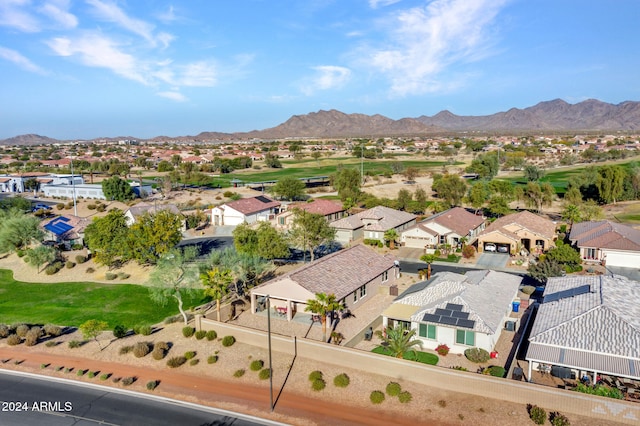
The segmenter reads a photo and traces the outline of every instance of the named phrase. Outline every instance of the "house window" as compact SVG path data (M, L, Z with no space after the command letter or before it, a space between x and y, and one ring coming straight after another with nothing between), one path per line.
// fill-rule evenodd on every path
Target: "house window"
M386 282L388 279L388 271L384 271L382 274L382 282Z
M360 294L360 298L362 298L366 296L366 284L362 286L359 289Z
M475 344L475 332L470 330L463 330L460 329L456 330L456 343L459 344L469 346L474 346Z
M585 258L588 259L595 259L596 257L596 249L594 248L589 248L585 249Z
M436 326L433 324L419 324L419 335L420 337L424 337L431 340L436 340Z
M280 225L284 225L285 223L285 219L284 217L280 217L279 219L279 223Z
M388 327L392 328L393 329L397 327L399 327L404 330L411 330L411 322L407 321L396 320L394 319L389 318L388 321Z
M358 300L358 291L356 291L358 290L354 291L353 296L353 301L355 304Z
M441 244L445 244L446 242L446 236L442 235L440 235L439 238L439 243Z

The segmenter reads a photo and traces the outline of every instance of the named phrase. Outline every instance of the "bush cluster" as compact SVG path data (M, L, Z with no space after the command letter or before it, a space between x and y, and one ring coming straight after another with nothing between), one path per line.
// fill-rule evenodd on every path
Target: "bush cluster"
M499 366L490 366L490 367L486 369L487 373L488 374L495 377L504 377L505 373L505 369L503 367Z
M222 340L222 345L226 347L232 346L235 342L235 337L233 336L224 336Z
M406 391L402 391L398 396L399 402L402 403L409 403L412 399L412 395L410 392Z
M57 337L61 335L62 333L62 328L58 326L51 324L46 324L44 327L44 332L48 335L52 337Z
M208 341L212 341L216 339L217 337L217 335L216 331L212 330L210 330L206 332L206 337Z
M127 333L127 330L124 325L119 325L121 324L114 326L113 331L113 333L114 337L119 339L125 337Z
M238 378L242 377L245 373L245 370L243 369L238 369L240 370L236 370L233 375L234 377Z
M15 327L15 332L19 337L24 338L30 329L30 328L28 325L24 324L20 324Z
M555 426L570 426L570 422L568 418L564 415L559 413L560 412L552 412L549 419L552 425Z
M259 379L264 380L269 379L271 376L271 369L267 368L263 368L265 369L260 370L259 375Z
M195 338L198 340L202 340L206 335L206 331L204 330L197 330L199 331L195 332Z
M122 346L119 350L119 354L122 355L127 354L132 351L133 351L134 347L133 345L125 345L127 346Z
M485 350L481 348L472 348L466 349L464 353L466 358L472 362L477 363L482 363L487 362L490 358L490 354Z
M68 346L68 347L72 349L77 348L79 348L82 344L81 342L76 340L71 340L73 341L69 341Z
M218 356L216 355L212 355L207 358L207 363L209 364L213 364L217 362L218 360Z
M28 346L34 346L43 335L43 332L41 328L37 326L34 326L29 330L25 336L25 345Z
M310 373L308 377L309 381L313 382L314 381L318 379L323 379L323 374L321 371L315 370Z
M105 279L108 280L114 280L117 276L117 274L115 273L107 272L105 275Z
M121 380L121 381L123 385L128 386L132 384L136 381L136 378L134 377L126 377Z
M126 279L130 278L131 275L127 273L121 272L120 271L117 275L119 279L123 280Z
M65 265L67 269L71 269L76 266L76 263L75 263L71 261L67 261L65 264Z
M9 336L10 331L8 326L4 324L0 324L0 338L5 338Z
M370 401L374 404L380 404L385 400L385 396L383 392L378 390L376 390L371 392L370 397Z
M311 386L313 390L318 392L326 388L326 383L324 379L320 378L315 380L314 380L311 385Z
M374 246L381 248L383 247L383 243L380 241L376 239L364 239L364 244Z
M136 358L141 358L147 355L151 350L150 346L148 342L138 342L134 345L133 352L134 356L138 357Z
M193 336L195 332L195 328L194 328L190 326L186 326L182 328L182 333L184 337L189 338Z
M335 376L333 381L335 386L338 387L343 388L347 387L350 383L350 379L348 375L346 373L342 373L336 376Z
M196 352L194 351L187 351L186 353L185 351L184 357L188 360L195 358L196 354Z
M153 330L151 326L147 325L139 325L134 327L134 333L137 334L146 336L151 335Z
M158 386L158 382L157 380L154 380L147 382L146 386L147 390L153 391Z
M160 341L155 344L152 353L152 357L156 360L161 360L165 357L168 350L169 350L169 346L166 342Z
M445 356L449 353L450 349L446 344L440 344L435 349L438 354L442 356Z
M51 264L45 269L45 273L48 275L52 275L56 273L63 268L63 263L60 261L55 261L55 262Z
M22 340L17 334L11 334L7 339L7 344L10 346L14 346L19 344L23 341Z
M95 269L91 267L89 267L86 269L86 273L91 274L95 272Z
M109 373L105 373L99 376L100 380L105 381L110 377L110 374Z
M82 264L86 262L88 260L86 256L82 255L76 255L75 259L77 264Z
M188 360L183 356L176 356L178 357L173 357L168 360L167 362L167 366L171 368L176 368L182 366Z
M199 359L195 358L190 360L190 365L193 366L197 365L199 363Z

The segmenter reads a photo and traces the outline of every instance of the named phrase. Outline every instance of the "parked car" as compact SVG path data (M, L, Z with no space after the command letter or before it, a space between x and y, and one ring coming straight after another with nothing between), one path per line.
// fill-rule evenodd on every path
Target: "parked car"
M484 246L484 251L487 252L496 252L497 250L497 248L495 244L491 243L486 243Z
M508 253L509 251L509 247L507 246L498 246L497 249L498 252L503 253Z
M39 210L51 210L51 207L48 205L40 203L36 204L35 204L32 209L32 212L35 212Z

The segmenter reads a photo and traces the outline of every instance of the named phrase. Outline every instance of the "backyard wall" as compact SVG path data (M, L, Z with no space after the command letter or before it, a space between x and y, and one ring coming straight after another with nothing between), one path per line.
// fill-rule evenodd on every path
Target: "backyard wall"
M634 403L589 395L506 379L502 379L468 372L464 372L402 360L359 350L332 345L294 336L288 337L272 333L272 350L342 367L359 370L399 380L408 380L412 382L447 391L464 393L522 404L534 404L549 409L629 424L640 424L640 407ZM233 335L238 342L267 349L268 341L266 332L218 322L195 315L195 326L197 330L208 330L213 329L220 335Z

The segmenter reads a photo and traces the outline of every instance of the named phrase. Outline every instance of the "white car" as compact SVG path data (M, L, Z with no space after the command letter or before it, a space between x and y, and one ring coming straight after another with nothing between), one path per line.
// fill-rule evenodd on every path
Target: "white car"
M491 243L488 243L484 245L484 251L487 252L496 252L497 250L497 248L495 244Z

